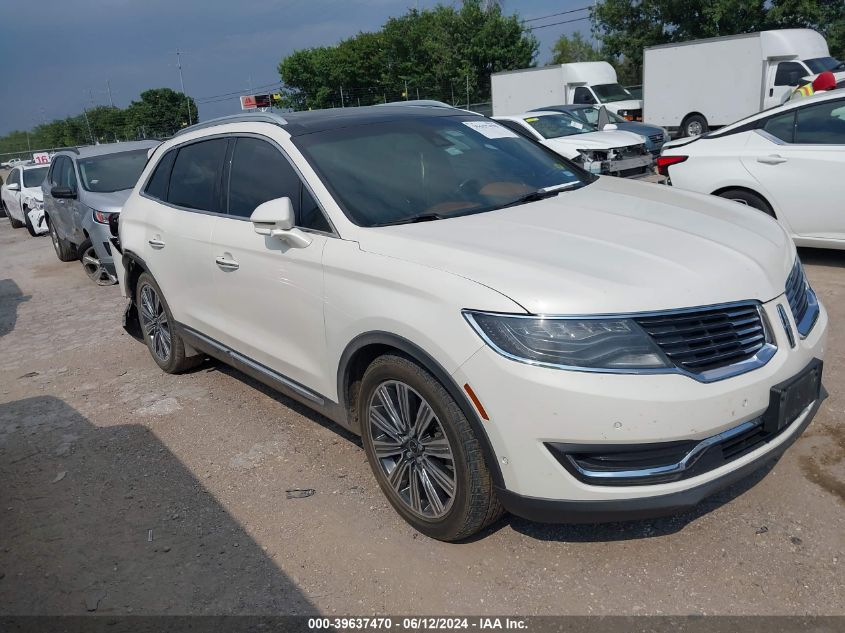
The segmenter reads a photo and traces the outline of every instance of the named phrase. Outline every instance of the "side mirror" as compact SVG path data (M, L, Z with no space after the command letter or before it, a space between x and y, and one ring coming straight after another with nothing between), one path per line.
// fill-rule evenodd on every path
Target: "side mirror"
M50 193L53 198L60 199L71 199L76 198L76 191L69 187L57 187L52 188Z
M7 190L12 191L20 191L20 184L16 183L11 183L13 184L7 184Z
M257 234L276 238L286 242L293 247L302 248L306 247L312 242L311 238L295 227L294 211L290 198L282 197L265 202L258 206L249 218L252 223Z

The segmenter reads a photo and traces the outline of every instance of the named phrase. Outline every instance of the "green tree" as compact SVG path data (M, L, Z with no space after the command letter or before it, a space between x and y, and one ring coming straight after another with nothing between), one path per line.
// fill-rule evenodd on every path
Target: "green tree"
M516 16L503 16L499 3L465 0L459 8L439 5L430 10L411 10L401 16L389 19L378 32L361 33L334 46L299 50L281 60L278 68L284 85L284 106L296 109L320 108L344 105L363 105L406 98L429 98L465 102L469 88L469 100L475 101L489 97L491 72L527 67L533 64L538 48L537 40L520 22Z
M605 56L601 50L596 47L579 32L576 32L570 36L561 35L552 48L553 57L551 64L559 64L575 62L600 61L605 60Z
M767 15L768 23L768 28L811 28L821 33L826 38L831 55L841 60L845 60L845 4L840 0L772 0L772 6Z
M189 124L189 120L197 123L197 108L192 98L168 88L156 88L142 92L139 101L134 101L125 109L123 128L124 136L131 138L144 137L165 137L170 136Z

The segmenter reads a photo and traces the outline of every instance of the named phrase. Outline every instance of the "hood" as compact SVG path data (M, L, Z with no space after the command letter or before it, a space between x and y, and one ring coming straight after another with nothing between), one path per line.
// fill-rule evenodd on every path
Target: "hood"
M102 193L86 191L80 193L80 200L86 205L93 209L101 211L105 213L119 213L132 191L132 189L127 189L114 192Z
M25 199L34 199L39 201L43 201L43 194L40 185L35 187L26 187L21 190L21 197Z
M629 122L613 122L619 128L617 130L626 131L645 136L649 136L657 134L663 135L664 129L658 126L636 122Z
M589 149L609 149L644 144L645 140L641 135L621 130L609 130L586 133L551 139L547 139L542 142L554 150L557 144L568 148Z
M620 110L641 110L643 106L641 100L635 100L627 100L602 103L602 104L612 111L617 112Z
M590 185L538 202L474 215L428 222L362 230L359 245L367 251L447 271L501 292L534 314L613 314L700 306L752 299L767 301L783 293L786 279L795 257L795 247L780 225L768 217L719 198L616 178L602 177Z

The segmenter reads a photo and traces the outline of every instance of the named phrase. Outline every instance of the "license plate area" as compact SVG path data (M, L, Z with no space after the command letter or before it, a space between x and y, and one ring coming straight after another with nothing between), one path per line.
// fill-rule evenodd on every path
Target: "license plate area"
M822 372L823 364L821 360L816 359L803 370L795 376L771 388L769 406L763 416L763 429L768 433L777 433L790 424L811 404L820 398Z

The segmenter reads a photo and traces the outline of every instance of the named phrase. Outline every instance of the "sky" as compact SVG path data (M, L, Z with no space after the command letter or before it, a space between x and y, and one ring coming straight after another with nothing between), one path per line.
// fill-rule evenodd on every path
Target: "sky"
M201 120L240 111L237 95L200 102L216 95L254 89L279 82L278 62L296 49L332 44L361 31L377 30L389 17L401 15L415 6L421 9L435 6L436 0L203 0L40 0L33 2L14 2L14 12L6 11L0 24L0 58L5 61L0 90L0 135L15 129L30 129L43 122L80 113L85 106L109 104L108 85L115 106L125 107L145 89L157 87L179 88L176 49L181 49L185 92L198 101ZM504 0L504 12L529 19L589 6L593 0ZM539 62L551 59L551 47L560 35L578 30L589 34L589 20L540 28L533 31L540 41ZM588 15L586 11L528 22L534 27ZM441 0L441 4L452 4L454 0Z

